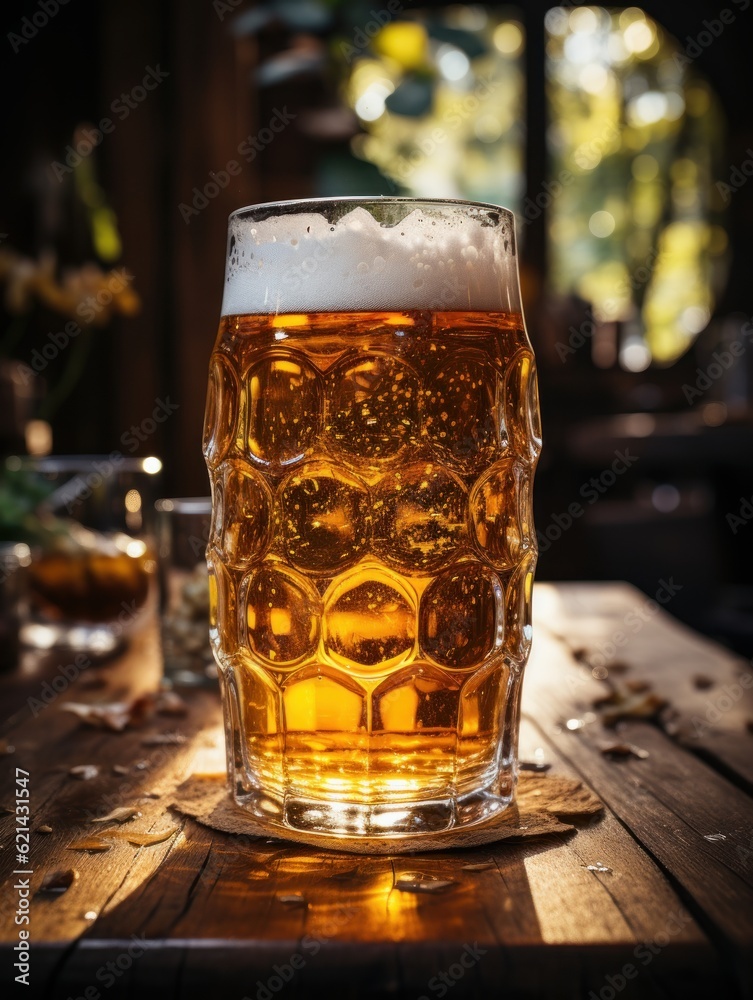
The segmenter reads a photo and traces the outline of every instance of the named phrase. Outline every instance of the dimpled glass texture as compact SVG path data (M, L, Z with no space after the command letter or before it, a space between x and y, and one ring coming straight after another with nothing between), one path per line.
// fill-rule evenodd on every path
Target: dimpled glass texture
M243 268L256 253L265 263L243 279L270 283L270 268L285 268L292 289L288 302L283 281L273 309L254 292L244 303L231 286L210 365L204 443L213 496L213 523L207 552L210 574L212 643L220 670L230 779L237 801L270 828L358 837L418 836L484 821L510 804L514 794L520 686L531 641L530 603L536 550L531 508L532 481L541 445L535 365L519 307L513 224L510 214L492 206L364 200L299 206L300 225L290 207L281 207L291 255L264 260L267 218L275 220L275 208L244 210L239 221L257 227L230 240L229 252ZM416 265L414 249L427 236L423 268L455 268L443 284L431 278L426 293L379 287L379 309L372 289L361 309L357 291L381 261L403 252L405 268ZM352 289L338 298L336 239L354 207L365 215L362 261L348 257ZM306 244L306 226L314 215L327 221L315 243ZM410 252L399 243L399 230L414 235ZM453 213L472 225L451 227ZM447 224L434 247L435 224ZM372 241L390 237L378 254ZM487 294L484 281L502 287ZM294 256L301 240L305 257Z

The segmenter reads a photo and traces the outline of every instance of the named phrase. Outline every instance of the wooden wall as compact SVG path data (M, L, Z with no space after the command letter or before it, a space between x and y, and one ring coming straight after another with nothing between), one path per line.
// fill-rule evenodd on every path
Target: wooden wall
M107 4L102 34L105 51L102 92L115 95L139 82L147 66L158 66L170 76L155 90L126 124L112 134L108 152L108 190L120 218L128 265L135 274L144 305L140 317L125 324L117 344L116 377L113 381L119 423L124 429L150 415L157 399L169 399L180 407L158 430L152 450L164 460L164 491L176 495L204 495L209 489L200 448L208 360L218 325L226 244L227 216L232 209L259 199L256 163L247 164L207 206L186 220L179 205L192 205L195 187L202 188L233 159L239 160L236 147L244 137L256 131L256 106L250 77L255 59L253 41L234 38L211 4L200 0L174 0L172 6L136 0L127 6Z

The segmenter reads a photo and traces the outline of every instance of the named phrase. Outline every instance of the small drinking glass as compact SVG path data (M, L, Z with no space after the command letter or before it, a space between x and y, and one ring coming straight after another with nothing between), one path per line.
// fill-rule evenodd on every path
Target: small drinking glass
M13 669L18 666L20 655L20 634L21 628L28 614L28 570L31 560L30 548L24 543L6 542L0 544L0 670Z
M29 575L30 618L22 631L23 642L37 649L70 648L96 655L108 655L120 648L134 628L153 613L156 570L153 536L153 510L162 463L156 457L134 458L117 452L99 456L7 457L2 480L10 505L3 531L15 534L31 548Z
M193 498L164 498L156 502L160 589L160 624L164 678L175 685L198 686L216 683L217 673L209 638L209 586L205 552L210 530L211 514L211 497Z

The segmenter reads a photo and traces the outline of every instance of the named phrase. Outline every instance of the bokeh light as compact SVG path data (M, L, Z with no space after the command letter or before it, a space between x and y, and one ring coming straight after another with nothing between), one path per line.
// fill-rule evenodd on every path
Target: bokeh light
M683 354L707 325L726 277L728 239L714 182L720 178L719 152L723 147L723 117L717 99L696 68L678 57L682 46L638 6L612 11L592 6L573 9L555 7L546 14L547 85L551 124L547 134L553 175L571 178L549 207L549 232L552 286L558 293L575 295L589 302L598 321L618 324L617 362L628 371L644 371L651 363L669 365Z
M504 204L515 211L520 208L524 191L524 90L523 59L525 39L522 23L509 7L500 12L487 7L456 5L433 12L427 19L396 20L384 26L358 56L343 69L345 100L357 115L365 132L352 139L352 153L375 166L405 195L460 198Z

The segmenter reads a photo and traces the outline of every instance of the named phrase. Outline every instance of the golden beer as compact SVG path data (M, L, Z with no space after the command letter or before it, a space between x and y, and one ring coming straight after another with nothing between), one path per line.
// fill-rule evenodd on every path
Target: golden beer
M238 801L270 825L346 835L390 836L443 830L481 820L510 803L514 788L520 683L531 640L530 601L536 553L530 490L540 444L534 360L519 308L510 213L488 206L391 200L397 223L384 227L385 202L351 202L297 204L297 214L264 217L263 206L232 215L226 304L211 362L204 445L213 495L213 523L208 552L212 600L211 633L222 682L230 778ZM470 262L503 287L480 295L484 308L445 309L445 299L474 299ZM460 241L458 274L416 285L414 274L453 260L454 241ZM466 219L468 236L445 224L448 214ZM367 309L318 309L357 301L361 288ZM305 245L306 223L317 220L316 245ZM386 284L382 277L390 252L398 269ZM490 244L504 263L482 264ZM421 269L414 258L423 239L429 247ZM410 253L401 248L399 232L413 234ZM283 308L258 310L272 294ZM305 244L289 242L280 252L280 231ZM375 293L384 299L384 310L372 309ZM261 256L263 265L231 264ZM297 261L319 261L308 274Z

